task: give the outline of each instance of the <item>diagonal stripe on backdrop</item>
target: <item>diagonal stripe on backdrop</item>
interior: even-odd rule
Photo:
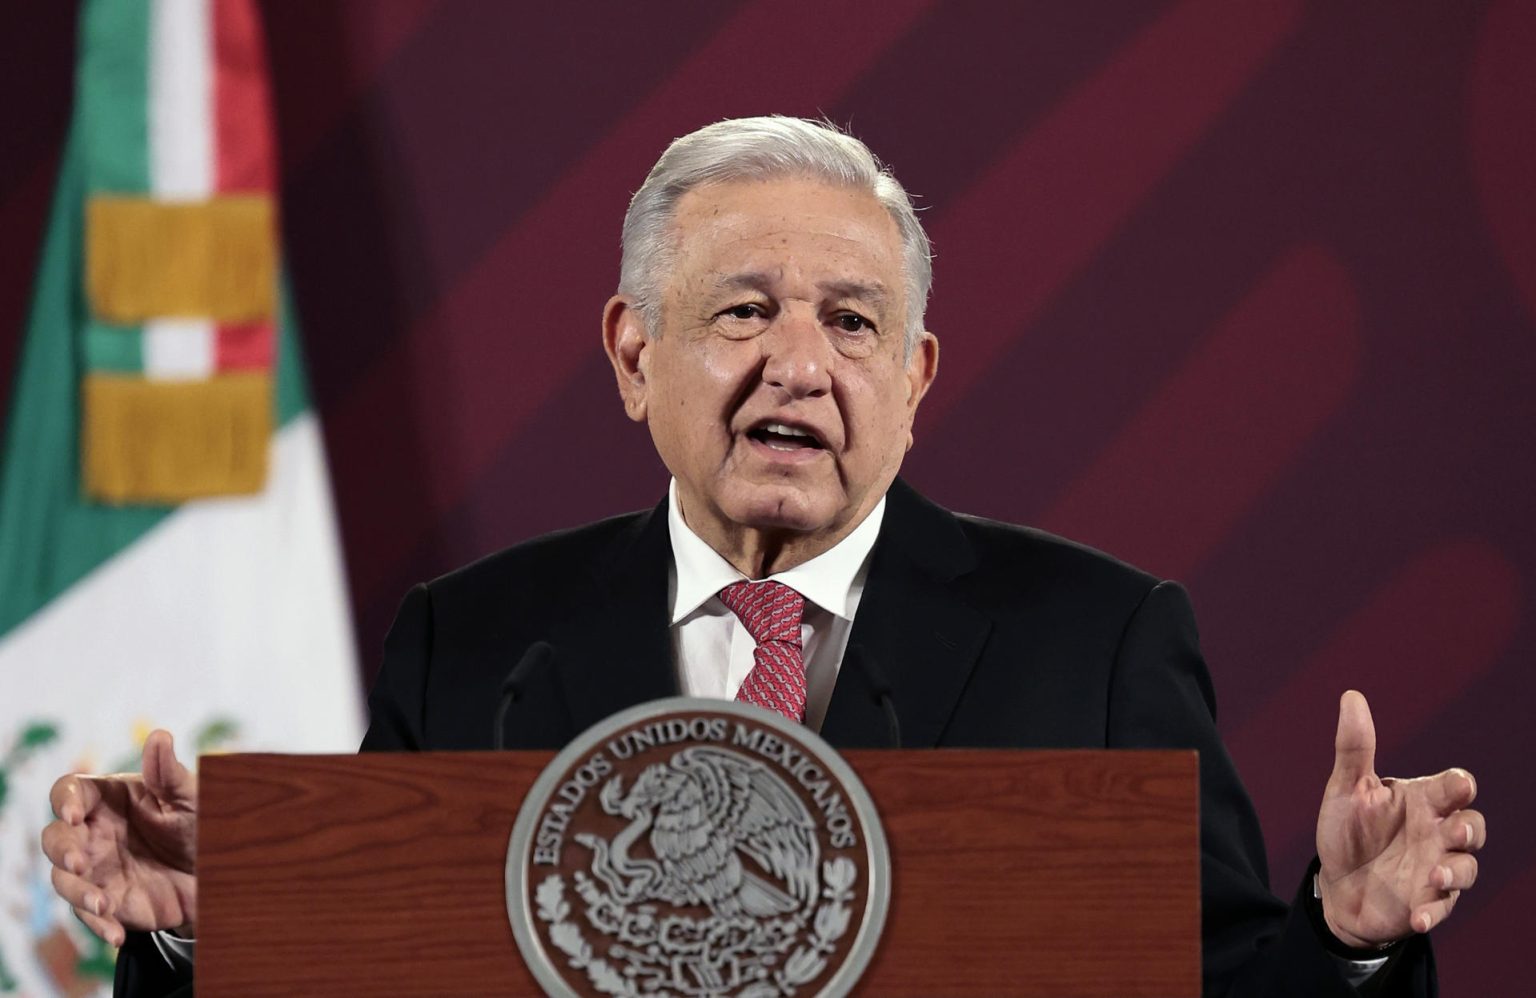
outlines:
[[[980,264],[943,277],[941,304],[990,301],[1006,288],[1012,322],[968,325],[964,348],[945,355],[941,376],[925,405],[924,418],[932,426],[1013,341],[1046,304],[1082,268],[1231,105],[1297,27],[1302,5],[1293,1],[1241,6],[1219,0],[1187,0],[1174,6],[1038,123],[929,228],[940,249],[949,241],[1016,247],[1014,252],[977,257]]]
[[[336,10],[333,5],[266,5],[263,14],[273,39],[290,38],[299,33],[312,34],[319,23],[329,28],[330,34],[317,40],[320,45],[332,42],[345,46],[345,58],[333,58],[328,64],[327,86],[306,88],[301,107],[279,95],[278,106],[283,109],[283,150],[285,162],[302,164],[345,118],[375,87],[396,56],[406,49],[443,5],[443,0],[393,0],[386,4],[372,4],[360,15]],[[282,57],[290,48],[280,43],[272,47],[280,92],[282,81]]]
[[[21,225],[23,221],[44,217],[45,209],[58,176],[61,156],[57,149],[38,159],[26,172],[23,179],[11,188],[11,196],[0,201],[0,225],[6,226],[5,231],[17,231],[11,227]],[[27,271],[35,261],[36,246],[28,245],[25,265],[6,273],[19,273]],[[10,281],[2,293],[8,295],[17,293],[11,288],[25,284],[21,281]]]
[[[1320,247],[1301,247],[1283,257],[1165,382],[1040,519],[1044,528],[1112,552],[1163,577],[1187,578],[1281,475],[1303,447],[1345,405],[1359,365],[1358,304],[1348,273],[1334,254]]]
[[[1447,702],[1498,663],[1519,625],[1520,583],[1517,569],[1493,546],[1479,539],[1444,542],[1419,554],[1334,632],[1328,641],[1295,670],[1254,715],[1233,732],[1227,743],[1255,802],[1264,802],[1261,817],[1272,857],[1281,858],[1306,850],[1321,788],[1331,768],[1337,699],[1348,685],[1365,692],[1378,725],[1378,767],[1390,776],[1393,750],[1408,744]]]
[[[1442,980],[1456,983],[1458,995],[1491,995],[1508,993],[1511,958],[1510,933],[1523,931],[1518,927],[1529,925],[1532,899],[1536,899],[1536,868],[1526,851],[1523,868],[1506,857],[1499,863],[1497,879],[1492,878],[1487,869],[1488,857],[1482,860],[1484,870],[1473,892],[1460,900],[1453,915],[1442,929],[1435,929],[1435,952]],[[1489,841],[1500,842],[1500,828],[1496,828]],[[1529,840],[1515,844],[1515,849],[1529,849]]]
[[[908,0],[884,5],[877,19],[853,9],[800,0],[794,3],[758,2],[745,7],[591,151],[450,290],[435,313],[408,336],[391,344],[332,419],[339,439],[373,438],[391,430],[378,427],[381,412],[403,422],[400,433],[432,441],[426,482],[433,510],[451,509],[497,451],[597,351],[596,304],[607,291],[596,292],[590,336],[559,328],[544,307],[555,276],[591,274],[595,288],[611,289],[617,281],[617,229],[630,193],[666,142],[716,118],[770,112],[812,114],[833,103],[930,5],[929,0]],[[766,75],[719,72],[740,51],[775,33],[785,23],[818,23],[818,38],[829,39],[827,57],[808,60],[799,71]],[[364,488],[375,497],[346,528],[361,538],[387,532],[430,529],[433,517],[409,517],[400,506],[408,497],[393,483],[394,466],[374,465],[381,479]],[[510,393],[501,379],[484,377],[484,369],[499,340],[540,337],[539,370]],[[408,379],[423,398],[458,397],[456,404],[401,413],[396,386]],[[394,557],[382,548],[357,544],[353,560],[358,579],[387,576],[386,566],[367,559]],[[572,228],[586,232],[607,229],[616,235],[613,243],[568,238]]]
[[[14,236],[23,233],[37,237],[35,241],[18,237],[0,241],[0,273],[18,275],[36,272],[39,262],[39,248],[47,220],[52,191],[59,173],[59,157],[51,154],[37,161],[13,189],[14,196],[0,202],[0,231]],[[23,325],[27,299],[30,292],[25,281],[17,279],[0,282],[0,322],[13,322],[16,330]],[[10,376],[17,358],[11,356],[0,360],[0,405],[6,404],[14,388]]]

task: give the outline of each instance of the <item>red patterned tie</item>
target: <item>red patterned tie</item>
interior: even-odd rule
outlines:
[[[720,591],[719,597],[738,617],[758,645],[754,650],[754,665],[739,690],[735,699],[778,712],[796,722],[803,722],[806,703],[806,684],[801,634],[804,598],[782,582],[739,582]]]

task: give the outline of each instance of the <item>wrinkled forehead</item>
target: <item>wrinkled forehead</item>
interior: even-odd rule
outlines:
[[[870,192],[809,179],[794,178],[759,181],[736,181],[705,185],[688,192],[679,202],[672,227],[674,275],[693,294],[725,284],[804,282],[869,291],[878,288],[884,304],[893,304],[903,291],[900,231],[884,206]]]

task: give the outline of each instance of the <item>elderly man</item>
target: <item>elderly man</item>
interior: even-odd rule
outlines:
[[[819,124],[782,117],[713,124],[673,143],[634,198],[624,224],[621,285],[603,312],[602,335],[628,416],[648,425],[673,485],[655,509],[532,540],[411,591],[400,610],[373,693],[365,749],[487,748],[498,690],[509,666],[540,640],[554,648],[551,664],[530,673],[504,734],[512,747],[556,747],[615,709],[675,693],[747,699],[805,721],[838,746],[888,744],[889,728],[872,690],[886,690],[905,746],[1190,747],[1200,750],[1205,993],[1335,995],[1434,991],[1426,932],[1449,914],[1459,891],[1472,885],[1485,828],[1470,775],[1457,769],[1419,780],[1382,781],[1373,771],[1374,728],[1363,696],[1347,692],[1341,702],[1334,771],[1323,791],[1315,861],[1290,907],[1270,895],[1257,820],[1214,728],[1212,691],[1184,591],[1098,553],[1040,532],[946,513],[897,479],[918,408],[938,369],[938,340],[922,326],[930,275],[928,242],[903,189],[860,142]],[[196,901],[192,856],[196,786],[159,733],[146,746],[143,777],[63,778],[53,792],[58,818],[43,835],[58,889],[93,930],[125,947],[118,983],[147,993],[173,986],[186,944],[155,930],[194,929]],[[752,635],[752,607],[767,604],[800,620],[799,640],[762,655]]]

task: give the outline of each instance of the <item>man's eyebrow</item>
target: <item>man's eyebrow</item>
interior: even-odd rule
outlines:
[[[819,282],[818,289],[824,295],[837,299],[865,302],[878,309],[883,309],[889,302],[891,297],[887,288],[881,282],[843,281]]]
[[[877,309],[883,309],[891,300],[890,292],[884,284],[878,281],[836,280],[817,283],[817,290],[826,298],[864,302]],[[730,291],[748,290],[770,293],[778,276],[763,270],[718,275],[712,282],[712,291],[717,294]]]
[[[717,292],[748,290],[767,292],[774,282],[774,276],[764,271],[754,271],[720,275],[713,280],[713,291]]]

